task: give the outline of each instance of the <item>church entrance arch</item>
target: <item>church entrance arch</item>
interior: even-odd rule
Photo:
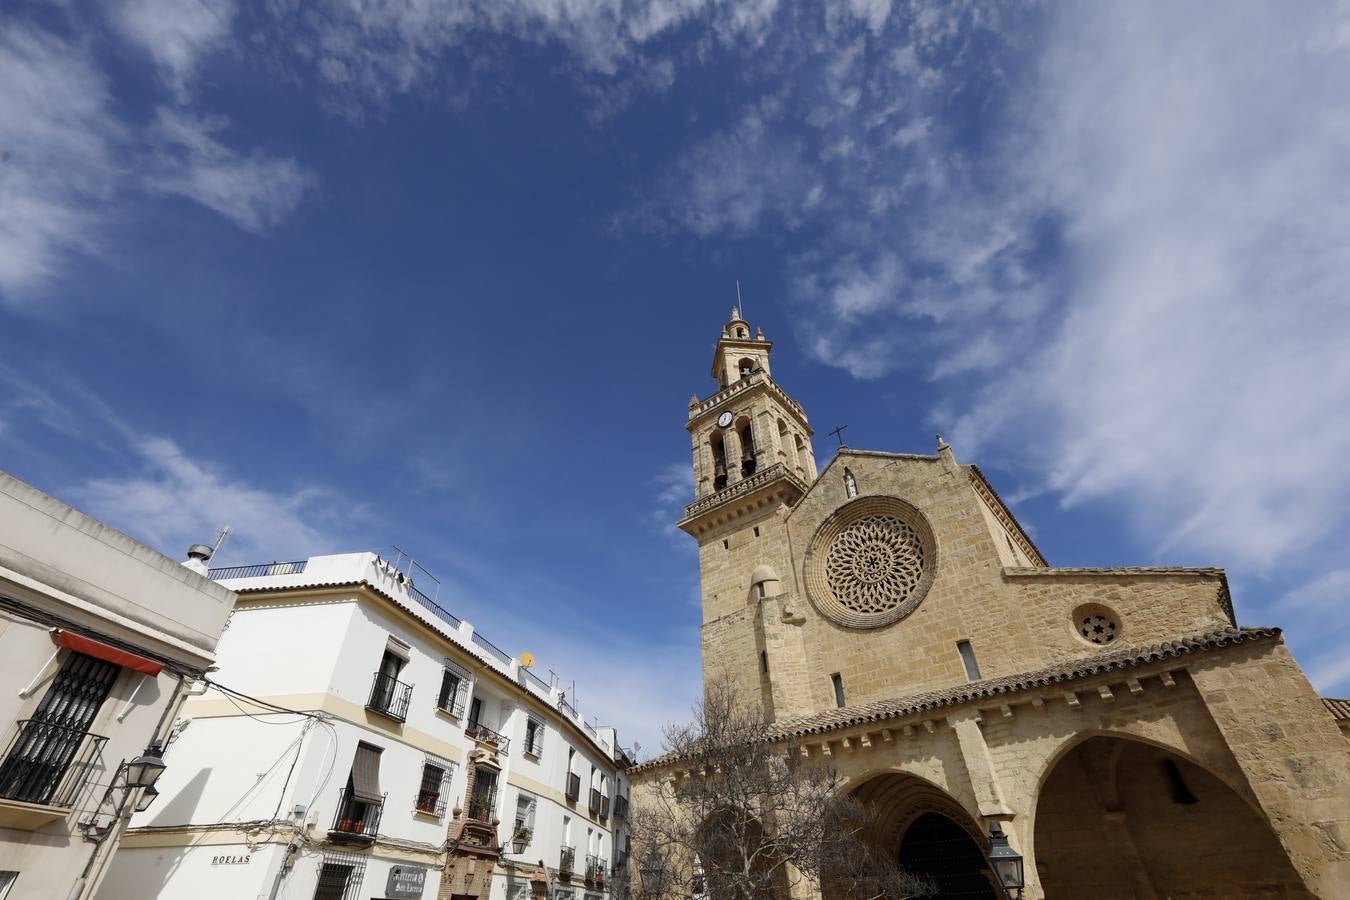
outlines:
[[[987,850],[980,829],[958,801],[938,786],[920,777],[908,773],[890,772],[872,777],[853,789],[852,796],[871,809],[876,830],[870,840],[899,860],[901,866],[912,874],[930,879],[938,890],[934,897],[956,900],[998,900],[985,857]]]
[[[1257,896],[1310,897],[1263,814],[1207,769],[1159,746],[1118,736],[1093,736],[1062,755],[1043,781],[1036,808],[1033,846],[1036,868],[1047,900],[1088,897],[1104,900]]]

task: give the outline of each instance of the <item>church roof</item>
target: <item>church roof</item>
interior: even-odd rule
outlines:
[[[1345,720],[1350,719],[1350,699],[1344,699],[1324,697],[1321,700],[1336,720]]]
[[[1199,651],[1261,639],[1278,638],[1282,632],[1276,627],[1225,628],[1226,629],[1141,647],[1129,648],[1064,662],[1029,672],[984,680],[895,699],[882,700],[853,707],[833,709],[794,721],[778,724],[774,729],[776,739],[793,738],[882,721],[1008,694],[1028,689],[1058,684],[1109,672],[1122,670]]]
[[[1025,690],[1054,685],[1221,647],[1260,640],[1279,639],[1283,631],[1275,627],[1233,627],[1140,647],[1127,648],[1062,662],[1034,671],[984,680],[897,698],[880,700],[865,704],[828,710],[795,720],[771,724],[766,731],[765,741],[783,741],[902,718],[917,714],[1003,696]],[[629,772],[638,772],[677,762],[679,757],[667,754],[633,768]],[[1350,701],[1330,701],[1341,703],[1350,708]]]

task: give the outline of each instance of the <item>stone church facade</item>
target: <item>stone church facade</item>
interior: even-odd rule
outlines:
[[[1026,898],[1350,897],[1350,703],[1318,697],[1275,628],[1238,626],[1224,572],[1216,568],[1058,568],[1051,566],[976,465],[961,463],[940,437],[934,455],[841,449],[818,473],[806,411],[770,376],[771,344],[734,310],[714,350],[715,392],[688,405],[696,496],[679,525],[699,544],[704,679],[725,679],[761,711],[773,734],[841,773],[847,790],[880,810],[887,825],[882,839],[908,868],[935,876],[944,896],[999,897],[984,863],[991,825],[998,823],[1025,861]],[[659,760],[633,770],[634,784],[670,774]]]

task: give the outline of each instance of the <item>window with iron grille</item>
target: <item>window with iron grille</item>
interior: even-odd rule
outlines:
[[[455,717],[463,717],[465,702],[471,681],[468,672],[449,660],[445,660],[441,684],[437,699],[437,708]]]
[[[542,753],[545,729],[544,723],[539,719],[533,716],[528,716],[526,721],[525,744],[524,752],[537,758],[541,757]]]
[[[454,762],[428,755],[424,761],[422,776],[416,802],[416,812],[440,817],[444,815],[448,804],[450,784],[454,773]]]
[[[0,798],[62,806],[71,806],[105,739],[88,732],[121,670],[117,665],[73,651],[65,660],[31,718],[20,722],[0,765]]]
[[[526,837],[525,844],[527,848],[532,842],[537,804],[537,799],[533,796],[520,791],[517,798],[517,804],[514,827],[512,836],[513,840],[518,836]]]
[[[356,900],[363,882],[366,863],[366,857],[356,854],[330,851],[324,853],[313,900]]]
[[[470,798],[468,812],[469,818],[476,821],[487,822],[492,818],[495,809],[498,775],[496,771],[480,766],[475,768],[472,794]]]

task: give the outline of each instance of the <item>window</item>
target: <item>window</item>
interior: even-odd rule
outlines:
[[[514,825],[513,838],[522,837],[527,847],[532,842],[537,804],[536,798],[522,792],[517,796],[517,805]]]
[[[977,661],[972,647],[969,641],[962,640],[957,642],[957,647],[963,663],[968,681],[978,681],[981,677]]]
[[[360,742],[357,746],[347,784],[340,793],[330,837],[348,840],[372,841],[377,837],[385,796],[380,787],[379,776],[382,748]]]
[[[4,900],[9,894],[10,890],[17,879],[19,873],[15,871],[0,871],[0,900]]]
[[[424,762],[421,782],[417,797],[416,808],[418,812],[439,817],[444,815],[449,795],[449,787],[454,773],[454,763],[437,757],[428,756]]]
[[[491,820],[496,804],[496,794],[498,779],[497,772],[487,768],[479,766],[474,769],[473,792],[470,799],[468,815],[472,819],[482,822],[487,822]]]
[[[399,676],[407,661],[406,657],[395,651],[399,648],[390,637],[391,646],[387,647],[381,659],[379,668],[375,674],[368,707],[402,721],[406,716],[411,687],[399,681]]]
[[[525,752],[537,758],[542,755],[544,732],[544,723],[533,716],[529,716],[526,721],[525,744]]]
[[[753,533],[755,538],[760,538],[760,530],[758,526],[753,527]]]
[[[469,722],[471,727],[479,726],[482,713],[483,705],[481,698],[475,697],[470,705]]]
[[[463,715],[465,698],[467,694],[470,682],[470,678],[465,671],[447,661],[443,669],[442,679],[437,699],[437,708],[453,716],[459,717]]]
[[[313,900],[355,900],[360,891],[363,880],[367,857],[359,854],[334,851],[325,851],[323,856]]]
[[[722,545],[724,549],[729,549],[729,540],[725,539],[722,541]]]
[[[768,673],[769,669],[767,651],[761,650],[760,655],[761,669],[762,673]],[[762,592],[762,584],[761,587],[760,585]]]
[[[845,706],[845,698],[842,677],[841,673],[832,673],[831,678],[837,707],[841,708]]]
[[[104,738],[87,733],[121,671],[118,665],[73,651],[64,661],[32,717],[17,723],[18,730],[0,767],[0,797],[25,802],[63,806],[70,806],[101,751]]]

